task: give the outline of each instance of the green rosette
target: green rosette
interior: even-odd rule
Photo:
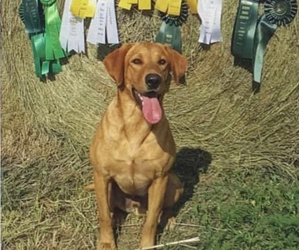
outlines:
[[[172,48],[180,53],[182,52],[181,31],[181,25],[187,20],[188,14],[188,6],[183,0],[182,2],[181,11],[179,16],[171,16],[166,14],[162,12],[158,12],[162,20],[163,21],[159,31],[156,37],[156,42],[169,44]]]
[[[278,27],[282,25],[286,25],[293,21],[297,12],[297,4],[296,0],[267,0],[264,5],[265,11],[258,21],[254,44],[255,43],[254,57],[253,64],[253,79],[254,83],[260,84],[261,82],[262,69],[263,65],[263,60],[267,44],[275,32]]]
[[[264,54],[265,54],[267,44],[279,26],[289,24],[294,18],[297,12],[297,4],[296,0],[268,0],[264,1],[264,12],[260,17],[258,16],[259,0],[240,0],[239,6],[234,28],[231,51],[235,58],[248,59],[252,62],[253,74],[253,91],[258,92],[260,87]]]
[[[19,15],[25,26],[25,30],[28,34],[30,38],[33,55],[34,59],[35,71],[37,77],[41,78],[45,75],[58,73],[62,71],[59,59],[53,58],[49,59],[46,55],[47,34],[45,32],[45,18],[42,7],[40,1],[34,0],[22,0],[19,10]],[[55,1],[52,0],[49,4],[53,4]],[[47,37],[52,37],[49,33]]]
[[[44,7],[45,17],[46,44],[45,46],[46,52],[46,59],[49,60],[55,60],[66,57],[66,54],[62,48],[60,42],[59,37],[61,24],[61,20],[59,14],[56,3],[56,0],[40,0]]]
[[[50,71],[50,63],[46,60],[45,55],[45,42],[44,25],[44,21],[42,9],[38,1],[34,0],[22,0],[19,10],[19,15],[25,26],[25,30],[29,35],[33,54],[35,69],[36,76],[40,78],[44,75],[48,74]]]

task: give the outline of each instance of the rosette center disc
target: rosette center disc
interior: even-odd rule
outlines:
[[[290,23],[294,18],[297,12],[297,1],[295,0],[266,0],[265,5],[265,11],[266,17],[269,21],[270,23],[275,24],[279,26],[282,25],[286,25]]]
[[[277,3],[276,1],[274,5],[273,8],[274,6],[274,11],[275,11],[277,15],[283,15],[287,13],[288,12],[288,8],[289,6],[286,2],[282,1],[277,1]]]

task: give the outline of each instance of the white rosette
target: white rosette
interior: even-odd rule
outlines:
[[[60,42],[63,49],[68,52],[72,51],[72,50],[78,53],[85,53],[85,49],[84,28],[84,19],[79,18],[74,16],[71,12],[70,10],[71,2],[73,0],[65,0],[64,11],[63,13],[61,26],[60,33]]]
[[[198,3],[198,13],[201,19],[202,23],[200,29],[200,34],[199,41],[200,43],[209,44],[221,41],[221,20],[222,4],[222,0],[199,0]]]

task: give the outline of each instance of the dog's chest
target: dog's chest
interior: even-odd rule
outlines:
[[[173,156],[165,152],[160,148],[156,146],[151,148],[151,145],[142,145],[139,147],[133,147],[128,144],[124,145],[119,144],[119,149],[113,152],[113,158],[115,162],[112,167],[109,168],[110,175],[117,183],[120,188],[126,193],[132,195],[142,195],[146,194],[149,186],[153,180],[161,175],[163,171],[165,171],[169,168],[172,163]]]

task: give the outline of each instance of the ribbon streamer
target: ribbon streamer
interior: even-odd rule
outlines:
[[[151,8],[151,0],[120,0],[118,7],[125,9],[130,10],[133,4],[138,4],[138,9],[141,10],[150,10]]]
[[[73,0],[66,0],[64,5],[64,9],[61,26],[60,33],[60,39],[61,47],[67,52],[74,51],[78,53],[85,53],[85,49],[84,28],[84,20],[73,15],[70,10],[71,2]]]
[[[70,9],[73,15],[75,16],[83,19],[87,17],[93,17],[95,13],[96,7],[96,0],[72,0],[71,6]]]
[[[254,44],[254,40],[258,16],[259,4],[259,0],[255,0],[251,1],[247,0],[240,0],[240,2],[235,22],[231,51],[234,56],[246,59],[253,59]]]
[[[182,49],[181,37],[181,33],[180,26],[187,20],[188,14],[188,8],[187,4],[183,1],[181,8],[180,6],[181,11],[179,16],[171,16],[162,12],[160,12],[161,20],[162,18],[163,22],[158,33],[156,38],[156,42],[169,44],[172,48],[181,53]]]
[[[221,18],[222,4],[222,0],[199,0],[198,5],[198,13],[200,17],[202,22],[200,30],[200,34],[199,41],[200,43],[209,44],[221,41]]]
[[[181,10],[182,0],[157,0],[155,5],[155,9],[159,10],[160,12],[167,13],[168,15],[175,16],[179,16],[181,12]]]
[[[197,0],[186,0],[189,6],[190,10],[190,11],[192,14],[196,14],[198,13],[197,6]]]
[[[59,37],[61,22],[58,11],[56,3],[56,0],[40,0],[41,2],[44,6],[45,16],[46,38],[46,60],[53,60],[66,57],[65,53],[61,47]]]
[[[87,37],[87,41],[92,44],[106,44],[106,40],[110,44],[118,44],[119,42],[118,32],[117,25],[115,10],[115,5],[114,0],[99,0],[97,3],[95,16],[91,21]]]

